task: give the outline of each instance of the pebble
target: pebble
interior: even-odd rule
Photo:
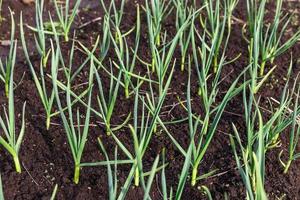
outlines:
[[[10,46],[11,45],[11,41],[9,40],[3,40],[1,41],[0,39],[0,45],[3,46]]]
[[[29,5],[30,4],[35,3],[35,0],[22,0],[22,3]]]

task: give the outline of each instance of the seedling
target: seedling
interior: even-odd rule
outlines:
[[[114,200],[116,199],[120,200],[125,198],[128,192],[134,176],[135,167],[132,167],[121,190],[119,194],[118,193],[118,181],[119,183],[118,176],[117,168],[118,166],[118,151],[116,147],[114,152],[115,160],[110,160],[102,142],[98,137],[98,142],[101,148],[101,149],[105,156],[106,160],[108,182],[109,198],[110,200]],[[153,164],[152,168],[150,172],[143,173],[141,178],[144,180],[144,178],[144,177],[149,176],[147,183],[144,181],[143,189],[144,189],[144,198],[142,199],[150,199],[150,191],[152,186],[153,186],[155,174],[162,168],[164,168],[164,166],[162,167],[158,167],[159,161],[159,156],[157,156]],[[113,170],[111,166],[112,165],[114,166]]]
[[[10,86],[9,86],[11,81],[10,80],[12,72],[12,70],[14,67],[16,61],[17,45],[17,41],[15,41],[15,23],[13,14],[11,10],[9,9],[10,10],[11,20],[11,30],[10,47],[9,54],[4,63],[3,63],[1,59],[0,60],[0,80],[4,82],[5,84],[5,94],[8,99],[9,96],[9,92]]]
[[[161,44],[161,40],[162,24],[164,19],[171,13],[173,9],[171,6],[172,1],[162,0],[146,0],[146,6],[145,10],[147,14],[147,21],[149,32],[149,34],[151,34],[153,38],[150,38],[150,40],[154,40],[153,44],[156,46],[160,46]]]
[[[92,112],[103,120],[106,128],[107,134],[109,135],[111,131],[115,131],[122,128],[127,123],[130,118],[131,113],[129,113],[127,117],[121,125],[115,125],[112,127],[110,122],[116,102],[117,96],[118,98],[118,93],[119,87],[125,85],[121,81],[122,70],[120,70],[117,77],[114,76],[113,71],[112,62],[110,62],[110,70],[107,70],[103,65],[101,61],[97,59],[97,57],[93,54],[98,46],[99,40],[99,36],[96,42],[92,51],[88,50],[83,44],[79,43],[82,48],[86,51],[88,55],[84,62],[70,75],[69,70],[64,63],[63,59],[61,55],[59,56],[66,76],[70,76],[70,81],[73,81],[76,77],[86,65],[90,61],[90,67],[94,70],[89,72],[95,74],[99,90],[99,94],[97,97],[98,101],[98,105],[100,109],[100,112],[98,109],[90,108]],[[104,89],[101,76],[99,73],[100,70],[106,72],[110,77],[110,85],[109,94],[107,95],[104,94]],[[86,107],[88,106],[82,99],[88,91],[88,89],[84,91],[79,95],[76,94],[72,91],[70,91],[71,96],[74,98],[73,103],[79,102]],[[61,81],[57,80],[57,86],[64,91],[67,91],[67,86]],[[73,62],[73,54],[75,46],[75,40],[73,40],[73,44],[71,49],[70,60],[69,62],[71,66]],[[58,51],[60,51],[59,42],[59,38],[55,37],[56,42]],[[93,80],[89,79],[89,86]],[[55,30],[55,28],[52,29]]]
[[[121,32],[121,23],[123,18],[124,12],[124,8],[126,1],[127,0],[121,0],[120,8],[118,10],[115,3],[115,1],[111,1],[108,8],[107,6],[106,6],[103,0],[100,0],[100,2],[104,10],[105,14],[105,16],[112,25],[115,30],[114,31],[115,37],[115,41],[120,42],[118,41],[122,38],[119,37]],[[124,35],[126,35],[132,31],[129,31],[129,32]]]
[[[125,154],[129,160],[134,160],[133,166],[134,172],[134,182],[136,186],[140,185],[140,180],[144,188],[145,188],[144,180],[142,175],[143,173],[143,167],[142,160],[147,150],[153,134],[156,125],[156,121],[159,117],[160,112],[168,89],[171,81],[174,68],[174,66],[164,88],[162,94],[159,98],[157,105],[154,108],[152,104],[151,106],[151,101],[148,96],[144,97],[140,97],[138,88],[136,88],[135,95],[134,114],[133,125],[129,124],[129,129],[132,135],[134,146],[134,154],[132,154],[128,148],[123,144],[113,132],[111,134],[114,139],[120,148]],[[139,101],[141,101],[142,105],[141,117],[140,124],[138,124],[138,117],[139,119],[138,113]]]
[[[65,115],[64,111],[59,94],[57,83],[58,68],[59,60],[59,53],[58,49],[54,49],[53,43],[51,44],[52,60],[51,72],[52,78],[53,86],[57,104],[59,109],[61,118],[64,126],[67,137],[71,150],[74,162],[74,183],[78,184],[79,180],[81,159],[88,136],[90,119],[91,102],[92,88],[92,84],[89,85],[90,87],[88,102],[85,117],[85,121],[83,126],[83,130],[81,130],[81,121],[80,123],[81,118],[80,113],[78,108],[75,117],[74,117],[73,110],[73,105],[71,99],[71,75],[72,69],[70,66],[69,73],[71,73],[67,75],[67,81],[66,96],[67,108],[68,116]],[[89,80],[93,80],[93,70],[91,66]],[[77,126],[74,125],[73,117],[76,118]]]
[[[50,50],[51,49],[47,50],[46,43],[46,35],[47,29],[46,31],[44,27],[45,25],[43,18],[44,6],[44,0],[39,0],[35,2],[35,12],[36,10],[35,18],[36,26],[35,28],[28,25],[27,25],[31,30],[35,31],[34,37],[36,45],[36,47],[41,57],[42,63],[44,67],[46,67],[49,55],[50,55]]]
[[[103,84],[102,79],[96,67],[95,67],[93,58],[91,59],[92,67],[93,71],[94,71],[98,86],[99,90],[99,95],[97,96],[98,104],[100,111],[101,116],[104,121],[106,127],[106,131],[107,135],[110,135],[112,131],[111,128],[111,119],[116,104],[116,100],[118,96],[119,88],[120,87],[122,71],[120,70],[117,77],[118,77],[116,81],[114,78],[112,67],[112,63],[110,61],[110,71],[112,75],[110,78],[110,82],[108,95],[105,95],[104,92],[105,90]]]
[[[190,12],[188,4],[188,1],[182,0],[173,0],[177,11],[176,14],[176,28],[178,32],[183,24],[188,20],[189,20]],[[189,32],[186,30],[181,33],[179,41],[181,52],[181,71],[184,71],[185,62],[186,56],[190,43],[192,30],[189,31]]]
[[[207,22],[203,22],[201,14],[200,17],[200,21],[203,27],[207,34],[210,38],[212,45],[211,44],[213,53],[214,51],[213,62],[213,70],[215,74],[217,72],[217,68],[219,64],[218,62],[219,52],[220,51],[224,36],[225,32],[225,28],[227,23],[227,12],[224,12],[224,15],[221,19],[221,5],[220,0],[213,1],[211,0],[206,0],[207,6],[206,5],[207,18]]]
[[[219,65],[219,61],[221,54],[221,48],[225,52],[227,49],[228,44],[231,34],[232,14],[239,0],[228,0],[224,1],[224,6],[223,16],[221,15],[221,11],[222,6],[219,0],[214,1],[212,0],[205,0],[206,6],[207,19],[208,20],[204,21],[202,15],[200,15],[200,22],[206,33],[211,42],[211,50],[214,54],[212,64],[214,73],[216,73]],[[227,27],[227,33],[225,32]]]
[[[114,62],[114,65],[118,67],[119,69],[124,71],[123,75],[124,79],[124,84],[125,98],[129,98],[130,93],[129,91],[129,87],[131,83],[132,75],[134,71],[136,63],[138,48],[139,50],[140,32],[140,28],[141,24],[140,19],[140,15],[139,6],[137,6],[137,15],[136,30],[135,45],[133,55],[131,59],[131,56],[130,51],[127,42],[126,36],[122,35],[122,34],[117,28],[117,35],[119,39],[118,41],[115,40],[111,34],[111,39],[113,44],[115,48],[115,52],[117,56],[118,60],[118,63]]]
[[[259,72],[259,76],[264,76],[266,63],[270,60],[273,64],[274,59],[285,52],[290,48],[296,44],[300,37],[300,30],[293,34],[289,39],[284,42],[282,42],[284,34],[287,32],[288,25],[290,25],[291,17],[287,18],[287,15],[282,17],[282,5],[283,1],[281,0],[276,1],[276,10],[273,22],[264,27],[264,18],[266,10],[266,0],[263,0],[258,3],[253,0],[247,0],[248,26],[249,27],[250,39],[248,41],[253,48],[249,48],[257,52],[250,52],[250,57],[254,59],[251,60],[260,59],[258,65],[260,69]],[[259,58],[254,58],[257,56]]]
[[[57,0],[54,0],[55,9],[59,20],[59,26],[62,30],[62,33],[61,33],[64,37],[65,41],[68,42],[69,40],[69,34],[73,23],[80,6],[81,0],[76,0],[75,3],[75,4],[71,12],[70,11],[70,0],[66,0],[65,3],[65,5],[59,5]],[[72,14],[69,14],[70,13]]]
[[[245,113],[247,130],[247,141],[246,146],[243,146],[241,139],[238,132],[237,128],[233,125],[234,134],[235,138],[231,135],[230,138],[231,144],[233,149],[239,172],[246,187],[247,200],[248,199],[252,200],[257,199],[268,199],[264,188],[265,170],[265,155],[266,151],[265,141],[264,137],[267,130],[264,129],[264,125],[262,117],[260,112],[256,103],[255,104],[256,112],[251,116],[251,110],[247,110],[252,107],[252,98],[251,96],[249,102],[246,101],[244,92]],[[235,140],[236,140],[241,151],[241,156],[239,156],[237,152],[237,148],[235,144]],[[259,130],[256,132],[254,127],[258,116]]]
[[[289,135],[288,154],[288,158],[286,162],[285,163],[282,159],[282,150],[279,157],[280,161],[284,168],[284,173],[287,173],[290,167],[292,162],[300,157],[300,153],[297,153],[297,145],[299,140],[300,132],[300,123],[299,119],[300,109],[299,103],[300,87],[297,83],[299,79],[299,78],[298,75],[295,81],[294,86],[291,92],[292,95],[295,96],[294,104],[291,103],[293,102],[289,102],[292,107],[293,104],[293,109],[289,109],[289,105],[284,108],[287,110],[285,111],[289,113],[288,117],[287,123],[282,123],[282,125],[287,125],[283,127],[285,127],[290,124],[289,129],[290,127]]]
[[[46,79],[43,64],[43,60],[41,60],[40,65],[40,70],[39,75],[40,73],[40,78],[39,78],[35,69],[30,59],[29,53],[28,52],[27,47],[24,30],[23,19],[22,14],[21,12],[20,21],[20,28],[22,45],[24,53],[32,75],[40,98],[45,110],[46,114],[46,125],[47,131],[50,127],[51,119],[56,114],[52,113],[52,109],[54,101],[55,95],[54,90],[52,89],[49,96],[49,92],[46,87]],[[51,63],[52,66],[55,63]]]
[[[102,62],[106,56],[108,52],[110,45],[111,42],[110,37],[111,32],[110,31],[109,18],[106,14],[104,17],[103,23],[103,27],[102,32],[103,32],[102,41],[99,45],[100,48],[99,61]]]
[[[19,159],[19,155],[21,144],[22,143],[25,130],[25,112],[26,102],[24,103],[22,113],[22,124],[19,132],[17,135],[16,128],[16,121],[18,120],[15,115],[14,99],[13,82],[14,69],[14,65],[12,65],[9,81],[8,106],[8,113],[4,107],[4,117],[0,115],[0,127],[4,133],[4,136],[0,136],[0,144],[10,153],[13,158],[15,166],[16,172],[21,173],[21,167]]]
[[[189,132],[191,140],[192,149],[193,154],[191,162],[192,164],[192,172],[191,183],[193,187],[196,183],[196,182],[201,177],[197,177],[198,171],[199,166],[215,134],[218,125],[225,108],[228,102],[242,90],[243,86],[236,87],[239,79],[241,75],[236,79],[230,87],[221,101],[214,109],[213,104],[217,94],[219,93],[217,88],[220,82],[219,83],[220,70],[217,72],[215,80],[214,78],[213,85],[211,91],[208,90],[206,81],[203,78],[203,87],[201,87],[201,95],[204,106],[205,113],[202,118],[198,117],[195,119],[192,109],[191,100],[191,86],[190,82],[191,70],[191,60],[189,60],[189,78],[187,88],[187,107],[189,126]],[[198,133],[198,128],[201,123],[201,128]],[[219,69],[223,68],[220,65]],[[221,59],[221,65],[223,62]],[[242,84],[248,84],[247,83]]]

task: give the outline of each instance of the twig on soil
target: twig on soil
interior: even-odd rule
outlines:
[[[91,20],[85,23],[84,23],[77,28],[80,29],[81,29],[91,24],[99,21],[102,20],[102,17],[98,17],[96,18]]]
[[[34,183],[38,186],[39,186],[39,185],[32,176],[28,170],[23,162],[22,161],[22,166],[23,166],[25,170],[28,174]]]

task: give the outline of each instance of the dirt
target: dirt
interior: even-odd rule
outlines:
[[[21,114],[23,102],[27,101],[26,112],[26,131],[20,154],[23,170],[21,174],[15,173],[11,157],[0,147],[0,170],[3,181],[5,195],[6,199],[49,199],[55,184],[59,185],[57,199],[72,199],[76,200],[89,199],[108,199],[107,172],[105,167],[86,167],[82,169],[79,185],[75,185],[72,180],[73,176],[73,161],[61,120],[57,117],[53,118],[50,130],[46,130],[45,123],[45,114],[21,48],[19,47],[14,79],[16,83],[20,83],[15,91],[15,97],[16,113]],[[231,123],[238,124],[242,132],[244,126],[242,118],[243,111],[242,97],[238,96],[228,104],[217,131],[199,170],[201,174],[218,168],[217,175],[201,181],[194,188],[187,182],[182,199],[207,199],[199,188],[203,184],[209,188],[214,199],[223,199],[226,193],[230,199],[243,199],[245,195],[245,189],[236,167],[228,134],[232,133]],[[266,159],[266,182],[265,187],[271,200],[286,195],[284,199],[298,199],[300,195],[300,178],[299,161],[294,161],[288,174],[283,174],[283,170],[278,160],[278,155],[281,150],[285,151],[289,136],[282,134],[282,146],[269,152]],[[184,158],[172,143],[165,133],[160,131],[154,135],[144,159],[145,170],[150,170],[156,156],[165,148],[168,165],[166,169],[168,185],[176,189]],[[225,77],[220,89],[220,93],[225,92],[235,78],[247,65],[247,44],[241,36],[242,23],[235,21],[227,53],[227,58],[234,58],[241,53],[241,57],[237,60],[224,68],[222,77]],[[110,155],[113,155],[115,144],[112,139],[105,136],[105,129],[101,124],[101,119],[92,115],[90,133],[83,157],[83,162],[103,161],[104,157],[97,143],[97,137],[101,137]],[[10,22],[8,6],[13,10],[17,23],[22,10],[25,23],[34,25],[34,5],[25,5],[18,0],[4,1],[2,16],[6,17],[0,26],[0,40],[7,40],[11,37],[9,31]],[[262,101],[270,97],[278,97],[284,84],[283,77],[286,72],[291,54],[287,53],[275,60],[278,66],[273,76],[261,91]],[[164,110],[168,110],[169,106],[178,102],[177,97],[185,98],[187,74],[180,71],[178,66],[175,71],[171,88],[164,104]],[[80,13],[75,20],[74,27],[78,27],[83,24],[104,15],[98,0],[87,1],[83,0]],[[101,20],[77,30],[76,38],[89,47],[93,44],[101,30]],[[117,105],[114,111],[113,124],[119,124],[124,120],[129,112],[132,112],[133,98],[126,100],[121,89]],[[188,128],[186,123],[166,126],[169,130],[185,149],[188,142]],[[142,13],[142,33],[139,53],[141,58],[149,60],[150,56],[147,40],[146,16]],[[132,11],[135,6],[133,1],[128,1],[125,10],[125,16],[122,22],[123,29],[128,30],[134,25],[136,16]],[[32,60],[38,70],[38,54],[34,49],[35,45],[32,33],[26,28],[26,36]],[[131,151],[132,150],[131,133],[125,128],[116,133]],[[192,77],[192,96],[194,100],[193,107],[195,111],[201,113],[201,107],[198,103],[196,77]],[[186,116],[185,110],[178,105],[165,119],[179,119]],[[174,15],[165,20],[164,28],[172,36],[176,31],[174,21]],[[143,193],[140,188],[131,187],[126,199],[142,199]],[[121,165],[118,169],[120,185],[124,182],[129,172],[130,166]],[[159,183],[154,183],[150,195],[153,200],[162,199]],[[239,3],[234,16],[242,20],[246,20],[244,3]],[[284,10],[290,12],[292,7],[297,10],[295,16],[299,16],[300,7],[294,3],[284,4]],[[81,52],[77,50],[73,66],[78,66],[86,56]],[[5,97],[3,84],[0,84],[0,105],[6,105],[7,101]],[[87,74],[83,71],[73,84],[86,83]],[[62,43],[62,51],[67,59],[71,43]],[[0,57],[4,58],[8,53],[8,48],[0,45]],[[298,44],[290,50],[294,56],[299,55],[300,49]],[[293,69],[295,76],[299,71],[299,64],[295,60]],[[139,62],[136,67],[142,74],[147,71]],[[112,48],[107,57],[115,58]],[[21,121],[19,114],[16,127],[20,127]],[[175,57],[180,59],[180,53],[176,50]],[[51,88],[51,80],[47,80],[47,87]],[[47,5],[47,9],[54,11],[51,5]],[[298,26],[296,19],[292,31]],[[19,38],[19,29],[17,28],[16,37]],[[108,84],[109,80],[107,76],[104,81]],[[134,34],[129,43],[134,42]],[[94,97],[92,102],[97,103]],[[274,7],[271,3],[270,10]],[[77,88],[79,92],[83,88]],[[192,74],[197,74],[194,70]]]

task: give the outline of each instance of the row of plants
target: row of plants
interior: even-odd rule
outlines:
[[[23,139],[26,134],[25,125],[26,102],[24,102],[21,127],[16,127],[16,120],[14,92],[17,85],[14,81],[18,44],[21,46],[46,115],[45,126],[49,131],[53,117],[61,119],[74,163],[74,183],[79,183],[81,167],[107,167],[109,199],[125,199],[130,186],[134,185],[143,189],[145,199],[151,199],[150,193],[156,174],[160,174],[159,183],[164,199],[180,199],[186,186],[190,183],[193,187],[217,171],[213,170],[203,174],[202,166],[203,160],[217,131],[227,104],[238,95],[243,97],[244,119],[245,130],[239,130],[234,123],[231,130],[230,139],[238,170],[244,183],[247,199],[268,199],[264,188],[265,178],[266,153],[279,146],[281,134],[289,134],[288,158],[279,155],[285,174],[294,160],[298,158],[297,147],[300,132],[299,123],[300,107],[298,103],[300,88],[296,81],[292,80],[292,60],[286,76],[286,84],[279,99],[270,99],[270,115],[263,117],[259,93],[259,89],[263,87],[277,67],[274,63],[275,59],[296,44],[300,36],[300,30],[283,42],[284,35],[292,18],[282,14],[282,0],[276,0],[275,19],[267,24],[265,18],[267,0],[247,0],[247,22],[243,28],[243,37],[248,46],[249,62],[226,90],[225,94],[220,94],[220,85],[222,84],[224,68],[239,59],[239,55],[231,60],[226,56],[231,35],[234,11],[239,2],[238,0],[204,0],[199,7],[196,1],[174,0],[146,0],[142,5],[136,4],[136,23],[130,30],[122,30],[122,23],[126,1],[122,0],[118,6],[114,0],[107,4],[99,0],[104,12],[101,35],[97,37],[91,49],[76,39],[76,32],[72,29],[77,13],[80,8],[81,0],[76,0],[72,7],[69,0],[63,5],[53,0],[56,15],[55,19],[50,15],[45,19],[44,0],[38,0],[35,4],[35,25],[24,24],[22,12],[20,16],[20,41],[16,40],[14,15],[11,10],[11,29],[10,48],[8,56],[0,61],[0,79],[4,86],[8,104],[0,118],[1,135],[0,143],[13,158],[16,171],[20,173],[21,169],[19,154]],[[172,187],[173,183],[167,183],[166,170],[168,170],[167,149],[155,158],[151,170],[147,171],[143,165],[146,152],[150,150],[149,146],[158,129],[162,131],[184,158],[177,185]],[[106,135],[114,140],[115,146],[112,159],[104,141],[99,137],[98,142],[105,159],[98,162],[86,163],[81,161],[84,150],[89,138],[91,115],[95,115],[105,125]],[[173,76],[175,72],[187,74],[188,78],[186,85],[185,99],[178,97],[178,103],[186,112],[186,117],[175,121],[167,121],[160,116],[169,91],[173,86]],[[135,99],[132,111],[120,125],[112,124],[112,117],[119,114],[114,111],[122,90],[126,99]],[[146,16],[148,44],[151,58],[147,60],[139,56],[142,24],[141,15]],[[188,126],[188,145],[183,144],[168,130],[168,124],[180,124],[185,122]],[[25,34],[31,30],[34,34],[34,43],[40,59],[38,66],[31,59],[27,45],[29,40]],[[172,13],[176,13],[175,21],[176,33],[172,38],[163,27],[163,22]],[[203,110],[202,114],[196,112],[191,84],[193,72],[196,72],[198,103]],[[132,166],[122,187],[118,185],[118,168],[121,164]],[[86,88],[79,92],[74,90],[73,85],[82,71],[87,72]],[[117,134],[120,129],[126,129],[133,139],[129,142],[133,148],[128,148]],[[78,46],[87,57],[81,65],[74,64],[74,54]],[[67,56],[62,47],[63,42],[71,44],[70,52]],[[206,186],[201,187],[211,200],[212,196]],[[127,157],[122,159],[117,157],[120,151]],[[84,121],[79,107],[85,108]],[[134,38],[133,46],[129,46],[129,37]],[[109,86],[105,85],[105,76],[109,76]],[[175,59],[175,53],[179,49],[180,59]],[[96,94],[96,105],[92,101],[92,97]],[[109,49],[113,49],[114,58],[109,53]],[[139,70],[138,65],[142,65],[145,72]],[[59,186],[55,186],[53,200]]]

